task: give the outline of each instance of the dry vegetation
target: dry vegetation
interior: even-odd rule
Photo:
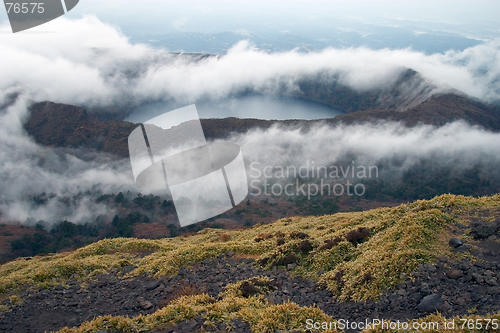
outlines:
[[[214,258],[227,252],[234,252],[235,256],[257,258],[260,265],[269,268],[275,265],[295,264],[291,273],[314,279],[325,285],[341,300],[355,300],[377,299],[386,290],[401,282],[402,273],[410,274],[420,263],[432,263],[440,256],[453,256],[447,245],[450,231],[457,222],[465,224],[476,211],[500,212],[500,195],[478,198],[449,195],[443,195],[430,200],[411,203],[392,208],[381,208],[365,212],[343,213],[319,217],[299,217],[282,219],[268,225],[258,225],[250,229],[229,231],[225,230],[205,229],[192,236],[157,240],[132,239],[128,238],[108,239],[90,245],[73,252],[15,260],[0,267],[0,291],[4,293],[31,285],[44,286],[62,283],[72,276],[82,280],[110,270],[130,265],[138,266],[129,275],[147,274],[156,277],[175,274],[181,266],[187,266],[207,258]],[[222,299],[214,300],[205,294],[187,293],[153,314],[135,318],[101,317],[76,329],[65,329],[60,332],[95,332],[102,328],[127,332],[143,331],[156,327],[189,319],[200,313],[209,321],[228,322],[236,317],[244,319],[250,323],[254,332],[264,332],[276,329],[304,329],[305,318],[328,318],[317,308],[304,308],[292,303],[277,305],[269,304],[260,293],[248,298],[242,297],[238,292],[240,283],[228,286]],[[488,219],[494,219],[496,214],[488,215]]]

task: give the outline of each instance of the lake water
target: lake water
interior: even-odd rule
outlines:
[[[250,96],[245,97],[226,99],[217,101],[201,102],[197,102],[196,105],[200,118],[218,118],[235,117],[242,118],[275,119],[279,120],[290,119],[303,119],[307,120],[316,119],[332,118],[343,113],[322,104],[294,98],[274,98],[266,96]],[[156,102],[141,106],[128,116],[125,120],[136,123],[144,122],[154,117],[169,111],[185,106],[167,102]]]

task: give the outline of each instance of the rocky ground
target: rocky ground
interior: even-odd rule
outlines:
[[[470,260],[455,261],[442,257],[433,265],[429,264],[419,266],[410,276],[400,276],[407,281],[398,285],[395,289],[387,292],[377,302],[337,302],[331,292],[317,285],[314,281],[290,276],[293,264],[283,267],[274,267],[270,270],[263,270],[254,259],[240,258],[230,253],[213,260],[205,260],[189,268],[181,268],[176,276],[153,279],[144,276],[126,279],[122,277],[136,268],[130,265],[121,271],[113,271],[108,274],[102,274],[88,283],[81,283],[75,280],[68,281],[69,289],[59,285],[50,290],[45,289],[27,290],[20,293],[21,303],[15,306],[11,301],[5,301],[13,310],[0,315],[0,332],[21,332],[32,333],[58,330],[66,326],[73,327],[101,315],[130,316],[152,313],[180,296],[204,293],[217,297],[227,284],[260,276],[270,277],[268,298],[271,303],[279,304],[289,300],[303,306],[317,305],[326,313],[336,319],[347,319],[351,321],[363,321],[367,319],[380,319],[405,320],[418,318],[437,311],[447,317],[466,315],[472,311],[479,314],[495,313],[500,311],[500,243],[494,235],[500,226],[488,229],[489,225],[472,225],[471,234],[476,240],[473,247],[460,241],[462,232],[458,229],[456,238],[452,238],[449,243],[454,252],[469,252],[478,259],[474,264]],[[157,332],[195,332],[201,330],[226,332],[226,326],[222,323],[216,328],[205,327],[203,318],[197,316],[192,320],[181,323],[174,327],[167,327]],[[232,324],[235,332],[251,332],[249,324],[237,319]],[[242,288],[243,295],[250,296],[254,289],[251,281]]]

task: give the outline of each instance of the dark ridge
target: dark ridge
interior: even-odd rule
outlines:
[[[466,122],[471,125],[478,125],[492,131],[500,131],[500,108],[469,97],[453,94],[442,94],[440,95],[435,95],[423,103],[404,112],[400,112],[393,110],[376,110],[340,115],[329,121],[336,123],[341,122],[347,124],[354,124],[367,123],[381,121],[395,121],[403,123],[406,127],[412,127],[422,124],[441,126],[451,122],[461,120]]]
[[[465,96],[453,94],[443,94],[433,96],[424,102],[404,112],[393,110],[372,110],[341,115],[331,118],[320,120],[273,120],[229,118],[213,119],[202,119],[201,122],[206,138],[210,140],[227,138],[231,135],[245,133],[251,130],[258,129],[265,130],[274,125],[296,127],[307,130],[313,125],[323,122],[329,124],[355,124],[378,123],[382,121],[392,121],[399,122],[408,127],[413,127],[422,124],[441,126],[454,121],[462,120],[471,125],[477,125],[492,131],[500,131],[500,108]],[[103,121],[98,119],[79,107],[49,102],[34,103],[30,109],[31,114],[25,125],[26,131],[40,144],[46,146],[75,148],[79,147],[92,149],[120,157],[128,157],[128,136],[137,125],[126,121]]]
[[[29,134],[34,138],[37,143],[47,146],[58,147],[66,147],[75,148],[79,147],[88,148],[107,153],[120,157],[124,157],[128,156],[128,147],[127,142],[130,132],[138,125],[123,121],[113,121],[103,122],[90,115],[84,110],[78,107],[70,105],[48,102],[34,103],[30,108],[30,116],[24,127]]]

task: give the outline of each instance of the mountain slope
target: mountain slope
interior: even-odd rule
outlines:
[[[127,142],[128,136],[137,125],[123,121],[115,121],[103,122],[94,117],[84,110],[78,107],[70,105],[48,102],[34,103],[30,109],[30,117],[25,125],[26,131],[34,138],[37,143],[47,146],[60,147],[69,147],[73,148],[80,147],[93,149],[121,157],[128,157],[128,149]]]
[[[101,330],[124,332],[169,332],[177,325],[184,325],[177,331],[194,332],[204,327],[246,326],[237,332],[261,332],[279,330],[303,330],[307,318],[330,321],[343,318],[360,319],[353,314],[358,313],[362,318],[415,319],[438,310],[445,316],[465,315],[473,306],[480,315],[500,311],[500,292],[498,288],[500,249],[498,238],[500,230],[500,196],[476,198],[450,195],[444,195],[428,201],[420,201],[391,208],[381,208],[365,212],[335,214],[318,217],[299,217],[282,219],[268,225],[259,225],[250,229],[229,231],[205,229],[192,236],[157,240],[107,239],[72,252],[16,260],[0,266],[0,291],[3,297],[3,310],[0,325],[4,331],[18,331],[22,325],[35,321],[51,309],[72,318],[82,318],[78,313],[86,313],[95,306],[102,316],[75,329],[65,329],[60,332],[95,332]],[[443,302],[427,308],[421,307],[425,295],[434,295]],[[459,237],[466,243],[455,248],[447,245],[451,237]],[[114,299],[106,309],[98,303],[106,298]],[[60,329],[64,321],[59,320],[49,329]],[[468,301],[463,299],[468,289],[474,293]],[[128,316],[103,316],[124,313]],[[77,320],[72,326],[82,324]]]
[[[366,123],[382,121],[393,121],[400,122],[408,127],[412,127],[422,124],[441,126],[454,121],[462,120],[472,125],[479,125],[489,130],[496,131],[500,131],[500,108],[464,96],[452,94],[434,95],[424,102],[403,112],[392,110],[373,110],[340,115],[329,121],[335,123],[340,122],[348,124],[355,123]]]

